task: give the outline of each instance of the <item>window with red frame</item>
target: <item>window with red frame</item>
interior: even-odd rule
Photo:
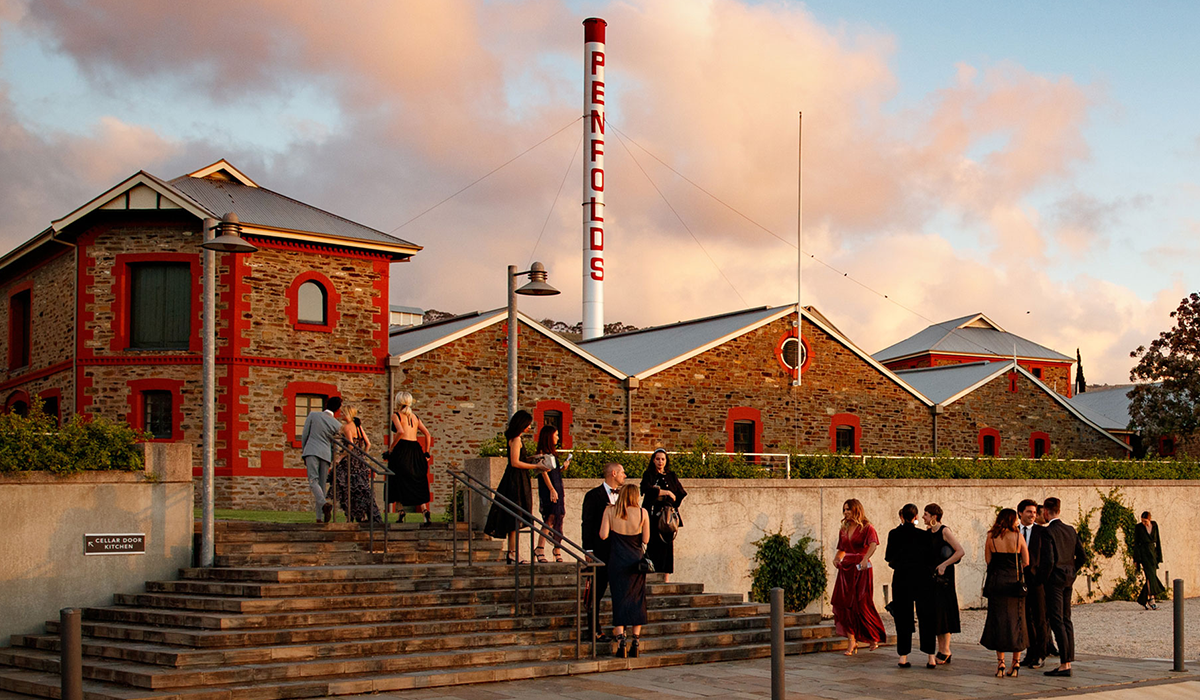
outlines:
[[[1000,453],[1000,436],[998,430],[994,428],[983,428],[979,434],[979,452],[980,456],[997,457]]]
[[[536,429],[540,432],[541,427],[552,426],[558,430],[559,436],[558,448],[571,449],[573,445],[571,432],[573,419],[573,412],[571,406],[565,402],[556,400],[544,400],[536,402],[533,413]]]
[[[165,262],[147,262],[129,264],[130,290],[129,348],[138,349],[161,350],[188,350],[191,338],[193,281],[191,267],[188,263]]]
[[[328,294],[323,284],[315,280],[308,280],[300,285],[297,291],[297,322],[305,324],[327,326]]]
[[[1013,393],[1018,393],[1018,383],[1017,374],[1014,372],[1009,374],[1009,391]]]
[[[855,414],[844,413],[834,415],[831,420],[830,428],[831,450],[836,453],[861,454],[861,419]]]
[[[32,289],[25,289],[12,295],[9,302],[10,336],[9,369],[16,369],[29,366],[31,361],[32,313]]]
[[[1176,444],[1173,437],[1160,437],[1158,445],[1158,455],[1164,457],[1171,457],[1175,456],[1176,450]]]
[[[141,394],[143,424],[141,428],[156,440],[171,440],[174,435],[174,398],[172,392],[167,390],[143,390]]]

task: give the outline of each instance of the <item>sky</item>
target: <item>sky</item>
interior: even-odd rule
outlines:
[[[1005,329],[1072,356],[1078,347],[1090,383],[1128,382],[1131,351],[1171,326],[1170,312],[1200,284],[1200,58],[1192,32],[1200,16],[1195,3],[760,2],[729,0],[521,1],[517,0],[94,2],[0,0],[0,250],[8,250],[139,169],[169,179],[225,158],[261,185],[425,247],[412,261],[392,267],[391,303],[460,313],[504,305],[505,265],[543,261],[560,296],[521,299],[524,313],[574,322],[581,317],[583,18],[606,19],[608,120],[616,135],[607,145],[605,321],[647,326],[797,300],[797,174],[803,170],[803,303],[815,305],[862,348],[872,353],[938,322],[982,311]],[[803,162],[798,169],[797,130],[803,112]]]

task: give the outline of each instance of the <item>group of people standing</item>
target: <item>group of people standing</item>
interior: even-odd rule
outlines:
[[[1061,501],[1052,497],[1040,504],[1027,498],[1015,508],[1002,508],[985,538],[984,555],[987,568],[982,593],[987,599],[987,613],[980,643],[997,654],[996,677],[1017,677],[1021,667],[1041,669],[1047,656],[1058,656],[1058,666],[1043,673],[1048,676],[1071,676],[1075,645],[1071,609],[1073,584],[1084,560],[1083,546],[1076,531],[1060,519]],[[942,507],[932,503],[923,508],[924,530],[916,528],[917,505],[907,503],[899,512],[900,524],[889,533],[884,559],[893,570],[892,599],[887,608],[894,618],[900,668],[911,668],[912,636],[919,630],[919,649],[928,656],[927,669],[951,663],[950,636],[961,631],[953,565],[962,559],[965,551],[951,530],[942,523]],[[856,654],[860,640],[873,649],[886,638],[882,622],[874,606],[871,558],[880,541],[860,502],[852,498],[843,505],[843,517],[835,563],[838,573],[832,601],[836,630],[850,641],[846,655]],[[1151,610],[1164,589],[1156,574],[1162,555],[1158,529],[1147,510],[1135,532],[1132,556],[1146,578],[1138,603]]]
[[[374,472],[366,461],[372,446],[355,406],[344,406],[342,397],[334,396],[326,401],[324,410],[311,412],[306,418],[300,440],[310,490],[313,495],[317,522],[330,523],[335,509],[329,493],[336,491],[338,505],[352,522],[382,522],[382,515],[374,494]],[[387,479],[387,504],[397,506],[401,522],[407,506],[423,512],[426,523],[430,522],[430,477],[429,460],[434,438],[427,427],[412,411],[413,396],[406,391],[396,394],[390,425],[395,436],[385,456],[390,474]],[[337,447],[342,447],[342,457],[334,466],[333,457]],[[423,448],[417,439],[422,434],[426,441]],[[338,436],[345,440],[339,445]]]

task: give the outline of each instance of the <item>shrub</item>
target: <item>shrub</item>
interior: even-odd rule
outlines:
[[[816,551],[807,551],[816,540],[807,536],[803,537],[793,545],[781,529],[778,533],[766,535],[754,543],[757,549],[753,557],[751,600],[767,604],[770,600],[770,589],[777,587],[783,588],[785,609],[790,612],[801,611],[826,591],[827,579],[824,563]]]
[[[58,474],[69,474],[84,471],[138,471],[144,469],[144,459],[136,444],[148,437],[124,423],[116,423],[100,417],[86,419],[78,413],[60,428],[54,419],[43,412],[41,399],[34,397],[28,416],[21,416],[13,413],[0,415],[0,472],[46,471]]]

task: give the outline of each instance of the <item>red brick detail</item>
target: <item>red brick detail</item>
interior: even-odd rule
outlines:
[[[999,431],[995,428],[989,427],[980,430],[978,436],[978,445],[979,449],[978,454],[982,456],[985,455],[984,446],[984,438],[989,435],[994,438],[994,456],[1001,456],[1001,440]]]
[[[1,391],[59,373],[70,368],[72,364],[69,360],[35,371],[24,373],[0,384],[0,391]]]
[[[377,260],[374,264],[375,272],[378,276],[374,285],[376,296],[375,302],[376,312],[375,347],[375,356],[381,367],[385,367],[388,355],[390,311],[389,307],[390,293],[390,263],[386,260]]]
[[[128,393],[127,398],[129,409],[127,420],[129,424],[138,430],[145,430],[144,402],[142,400],[142,392],[156,390],[170,391],[172,395],[172,437],[168,439],[152,439],[148,442],[174,442],[183,438],[183,419],[182,406],[183,402],[182,389],[184,384],[183,380],[177,380],[158,378],[127,380]]]
[[[38,395],[43,401],[53,398],[58,399],[58,409],[54,416],[57,422],[61,424],[62,420],[62,412],[63,408],[62,403],[62,391],[59,387],[40,391]]]
[[[762,440],[763,424],[760,410],[752,407],[739,406],[728,409],[725,423],[726,443],[726,452],[734,452],[734,424],[738,421],[750,420],[754,422],[754,441],[753,452],[762,452]]]
[[[7,397],[4,403],[4,413],[9,413],[14,405],[19,402],[23,401],[27,406],[31,405],[31,400],[29,394],[23,390],[16,390]]]
[[[861,454],[861,423],[860,418],[857,414],[842,413],[838,413],[831,418],[829,431],[830,441],[830,451],[836,453],[837,451],[837,428],[844,426],[850,426],[854,428],[854,439],[853,454]]]
[[[217,253],[225,259],[218,259],[218,270],[222,267],[220,263],[225,262],[223,277],[223,285],[228,291],[229,296],[224,309],[224,321],[229,335],[227,348],[224,354],[218,349],[218,355],[225,354],[234,357],[240,357],[247,346],[245,331],[249,328],[252,311],[248,297],[249,291],[247,280],[251,275],[251,271],[246,261],[246,254],[228,253]]]
[[[573,411],[568,403],[557,400],[545,400],[536,402],[534,412],[534,425],[542,426],[545,412],[555,410],[562,413],[562,428],[560,438],[562,449],[570,449],[574,446],[571,434],[571,429],[573,418]],[[423,439],[423,435],[418,437]]]
[[[1044,440],[1044,454],[1049,454],[1051,451],[1051,441],[1050,437],[1047,433],[1039,431],[1035,431],[1030,434],[1029,443],[1029,455],[1031,458],[1035,456],[1035,441],[1039,439]]]
[[[1009,379],[1009,391],[1013,393],[1018,393],[1018,376],[1016,372],[1011,372],[1007,375]]]
[[[308,474],[304,467],[288,468],[284,467],[284,452],[280,450],[261,451],[260,463],[262,468],[247,470],[244,474],[265,477],[304,477]]]
[[[1176,455],[1177,442],[1173,436],[1162,436],[1158,438],[1157,448],[1158,456],[1163,457],[1172,457]]]
[[[224,442],[224,448],[217,450],[217,458],[223,460],[225,473],[232,474],[247,473],[247,460],[242,451],[248,447],[248,442],[245,436],[249,428],[247,419],[248,409],[243,400],[248,393],[247,382],[249,375],[249,368],[242,363],[234,363],[229,365],[225,375],[225,401],[220,404],[219,419],[225,426],[225,430],[220,432],[218,442]]]
[[[775,356],[781,367],[795,377],[797,372],[786,364],[783,357],[783,347],[788,339],[797,337],[797,333],[794,328],[781,337],[775,348]],[[804,360],[799,369],[801,373],[808,371],[810,365],[813,359],[811,349],[807,338],[801,336],[800,341],[804,351]]]
[[[201,262],[199,255],[188,253],[129,253],[131,254],[116,254],[112,270],[114,301],[113,311],[114,335],[110,348],[110,352],[120,352],[129,349],[130,337],[130,322],[131,280],[128,265],[145,262],[184,262],[190,265],[193,304],[190,315],[189,352],[202,352],[201,325],[201,316],[203,304]]]
[[[33,315],[33,280],[28,280],[9,288],[8,293],[8,338],[9,342],[8,365],[9,369],[18,369],[22,367],[32,366],[34,354],[33,349],[33,325],[32,321]],[[21,329],[23,344],[28,344],[29,350],[25,364],[17,365],[18,348],[20,344],[16,342],[18,335],[13,312],[13,297],[27,290],[30,292],[28,314],[30,318],[26,319],[29,325],[29,330],[27,336],[25,329]]]
[[[257,247],[317,254],[324,256],[366,260],[378,260],[389,261],[393,259],[391,255],[383,253],[347,248],[343,247],[284,240],[247,234],[242,236]]]
[[[295,433],[295,402],[297,394],[320,394],[330,398],[339,395],[339,390],[336,385],[318,382],[300,381],[288,383],[284,391],[283,417],[285,439],[289,441],[292,447],[301,448],[300,436]]]
[[[342,298],[328,277],[316,271],[307,271],[295,277],[287,291],[287,305],[286,309],[289,322],[295,330],[305,331],[332,332],[337,324],[340,317],[337,306]],[[323,288],[326,296],[326,324],[301,323],[298,319],[298,292],[300,285],[310,281],[318,282]]]

